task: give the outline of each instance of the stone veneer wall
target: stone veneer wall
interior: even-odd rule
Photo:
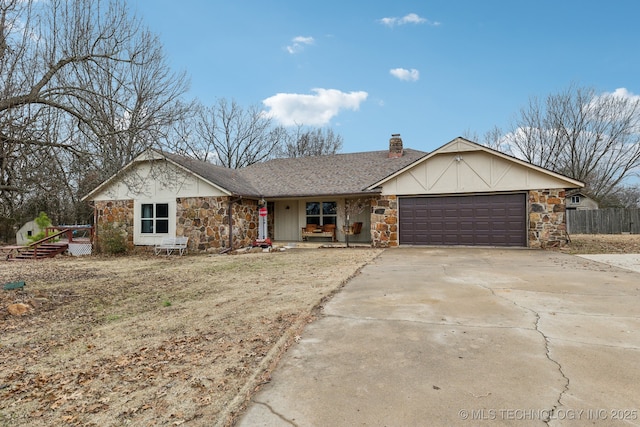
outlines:
[[[176,235],[189,237],[189,249],[203,251],[229,247],[229,219],[228,215],[229,197],[191,197],[191,198],[177,198],[177,224]],[[257,237],[259,216],[257,202],[253,200],[244,200],[233,203],[232,214],[233,240],[233,249],[250,245]]]
[[[568,240],[566,221],[565,189],[546,189],[544,190],[529,190],[529,228],[528,232],[529,240],[529,247],[536,248],[559,247],[564,246]]]
[[[101,252],[100,240],[101,232],[105,231],[105,226],[116,228],[120,228],[124,235],[126,232],[127,245],[131,250],[134,246],[133,242],[134,200],[117,200],[113,201],[95,201],[95,222],[96,226],[95,245],[97,252]]]
[[[397,196],[393,195],[381,196],[377,199],[372,199],[371,204],[371,239],[373,247],[394,247],[399,245],[398,234],[398,211]]]

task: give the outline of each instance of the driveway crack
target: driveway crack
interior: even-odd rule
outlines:
[[[295,427],[299,426],[291,420],[287,419],[286,417],[274,410],[272,406],[265,402],[257,401],[258,400],[253,400],[254,403],[265,406],[270,412],[288,424]]]
[[[535,331],[539,333],[544,340],[545,346],[545,355],[548,360],[557,366],[558,371],[564,380],[564,384],[563,388],[559,394],[555,404],[548,413],[548,417],[542,421],[547,425],[549,424],[559,406],[562,406],[562,399],[565,393],[569,390],[570,380],[564,372],[561,364],[550,355],[550,338],[541,330],[540,325],[541,316],[537,311],[529,307],[527,307],[517,303],[517,302],[502,295],[498,295],[495,290],[487,286],[480,284],[475,284],[478,286],[490,291],[492,295],[510,302],[517,307],[529,311],[535,315]]]
[[[549,339],[544,332],[540,329],[539,324],[541,318],[538,312],[527,307],[521,306],[514,302],[514,304],[525,309],[529,310],[535,314],[536,318],[535,325],[535,329],[543,338],[545,342],[545,352],[547,359],[553,363],[557,366],[558,371],[564,380],[565,384],[562,390],[559,394],[555,404],[551,410],[548,418],[544,420],[545,424],[549,425],[549,423],[559,406],[562,406],[562,398],[569,388],[570,381],[564,372],[562,366],[560,362],[551,357],[549,343]]]

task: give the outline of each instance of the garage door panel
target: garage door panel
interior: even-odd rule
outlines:
[[[464,221],[459,224],[459,229],[461,233],[465,232],[469,234],[472,234],[474,230],[474,226],[473,222],[469,221]]]
[[[421,232],[421,231],[425,232],[428,231],[428,226],[426,222],[419,222],[421,223],[416,223],[415,226],[414,230],[417,232]]]
[[[457,243],[459,238],[458,234],[445,234],[444,237],[444,245],[457,245],[460,243]]]
[[[508,215],[508,209],[504,207],[500,208],[498,207],[494,207],[496,208],[491,209],[491,215],[494,217],[504,217]]]
[[[501,195],[483,195],[403,198],[399,199],[399,213],[400,219],[399,230],[400,244],[452,245],[526,246],[526,194],[503,194]]]
[[[508,223],[507,226],[507,230],[511,232],[522,231],[520,230],[521,224],[515,223],[514,223]]]
[[[470,219],[475,217],[473,216],[476,216],[475,210],[472,208],[463,207],[465,208],[461,208],[458,212],[458,216],[461,218],[468,218]],[[451,212],[456,212],[452,208]]]
[[[473,245],[474,240],[474,236],[470,234],[461,234],[460,237],[460,243],[458,244],[465,245]]]

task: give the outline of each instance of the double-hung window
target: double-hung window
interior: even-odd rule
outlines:
[[[165,234],[169,232],[169,205],[166,203],[161,203],[151,204],[141,204],[141,233],[146,234]]]
[[[329,201],[331,202],[306,202],[306,224],[312,224],[322,225],[331,224],[337,224],[337,202]]]

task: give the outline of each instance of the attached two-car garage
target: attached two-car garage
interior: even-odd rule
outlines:
[[[480,246],[504,246],[527,247],[527,206],[525,193],[491,194],[461,195],[438,197],[402,197],[398,199],[399,209],[399,243],[409,245],[457,245]]]
[[[442,245],[524,247],[553,247],[563,245],[567,240],[565,213],[565,189],[583,187],[583,183],[461,138],[457,138],[409,165],[366,188],[371,191],[380,191],[380,199],[372,202],[371,231],[373,245],[385,246],[412,245]]]

